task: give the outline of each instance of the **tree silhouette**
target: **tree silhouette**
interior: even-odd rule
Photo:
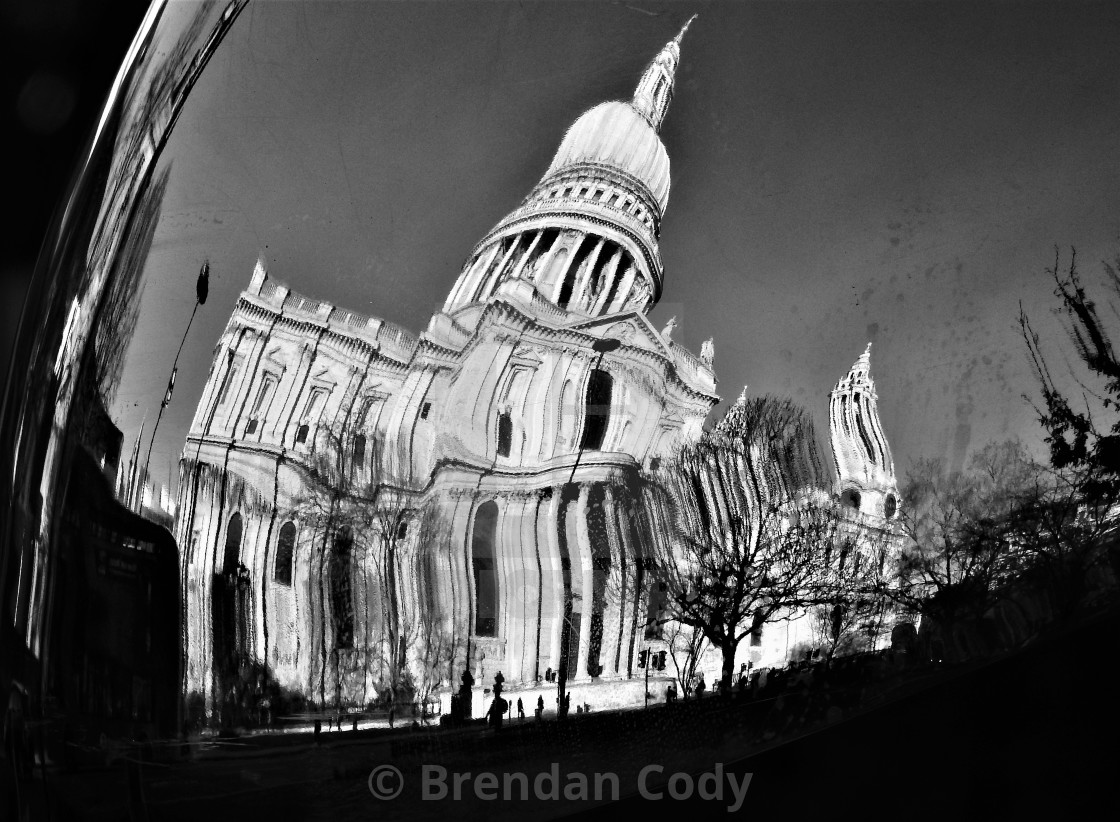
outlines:
[[[1055,281],[1054,293],[1060,302],[1055,312],[1066,319],[1066,330],[1084,370],[1074,376],[1081,390],[1080,402],[1071,399],[1053,378],[1042,350],[1041,341],[1020,304],[1019,323],[1042,392],[1042,406],[1035,406],[1046,435],[1052,465],[1058,469],[1069,469],[1075,472],[1080,493],[1090,500],[1098,498],[1113,499],[1120,487],[1120,364],[1111,342],[1111,333],[1102,320],[1096,302],[1085,288],[1077,268],[1076,251],[1072,250],[1068,269],[1062,274],[1060,253],[1056,248],[1054,266],[1046,271]],[[1120,259],[1119,255],[1113,264],[1102,263],[1109,291],[1120,297]],[[1109,308],[1115,316],[1117,310],[1110,303]]]
[[[861,522],[848,522],[840,524],[836,540],[826,558],[826,579],[827,603],[812,608],[810,615],[815,640],[827,659],[872,648],[889,614],[889,593],[896,564],[895,547],[898,536],[892,527],[877,527]]]
[[[1025,538],[1018,514],[1036,499],[1035,473],[1020,442],[991,443],[972,457],[967,471],[947,471],[942,460],[919,460],[908,475],[901,521],[910,543],[898,560],[899,585],[891,591],[892,597],[904,607],[932,618],[949,637],[956,627],[977,627],[1019,566],[1021,546]]]
[[[837,528],[836,512],[826,490],[828,483],[809,414],[787,399],[764,397],[739,401],[713,430],[680,447],[656,474],[672,514],[670,539],[660,541],[657,571],[666,583],[670,616],[684,625],[696,627],[722,655],[722,682],[729,688],[734,672],[735,652],[741,640],[765,623],[793,617],[800,609],[819,602],[826,596],[825,559]]]
[[[383,434],[367,432],[349,415],[330,425],[319,425],[310,440],[310,452],[296,465],[301,484],[292,499],[290,517],[310,527],[314,535],[310,560],[310,599],[316,614],[314,644],[319,662],[312,674],[323,707],[328,704],[328,684],[335,704],[368,702],[367,681],[373,678],[395,695],[400,688],[402,671],[401,622],[398,584],[399,558],[413,512],[412,493],[384,481],[388,454]],[[343,682],[346,671],[356,677],[360,673],[362,682],[360,692]],[[371,604],[375,610],[377,629],[372,631]]]

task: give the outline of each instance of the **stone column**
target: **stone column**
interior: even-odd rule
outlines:
[[[565,280],[571,267],[578,256],[579,249],[586,240],[586,234],[578,233],[573,241],[568,243],[569,252],[564,262],[564,266],[560,271],[551,289],[552,293],[549,296],[550,301],[557,304]],[[573,284],[572,295],[576,294],[575,284]],[[569,298],[569,304],[571,304],[571,298]]]
[[[603,272],[603,285],[591,309],[592,314],[602,313],[607,306],[607,299],[612,293],[612,287],[620,273],[618,269],[622,259],[623,251],[619,246],[615,251]],[[618,288],[614,288],[613,293],[612,304],[617,300]]]
[[[572,610],[581,613],[578,650],[574,680],[579,681],[589,681],[590,677],[586,671],[589,652],[593,589],[593,572],[591,548],[588,530],[587,513],[590,485],[582,482],[575,506],[574,517],[569,516],[569,521],[574,520],[575,529],[569,528],[569,533],[574,533],[575,539],[569,543],[569,550],[572,555],[573,596],[577,605]],[[575,596],[576,580],[579,580],[578,597]]]
[[[624,506],[629,504],[631,500],[622,500],[616,511],[620,544],[620,557],[625,557],[625,595],[619,603],[620,618],[617,667],[618,676],[628,676],[635,631],[635,609],[640,606],[640,596],[641,592],[638,588],[638,564],[644,561],[639,546],[632,544],[631,512]],[[620,590],[624,589],[620,581]],[[620,578],[622,570],[620,566]]]
[[[543,235],[543,230],[538,230],[535,234],[528,248],[518,261],[511,273],[510,279],[516,279],[520,277],[523,270],[541,239]]]
[[[623,606],[627,590],[623,583],[622,570],[624,561],[622,544],[620,540],[619,527],[620,516],[617,507],[619,503],[609,484],[604,487],[603,509],[610,554],[610,568],[606,584],[606,594],[604,608],[602,646],[600,656],[604,676],[618,676],[619,656],[618,651],[623,625],[620,613]]]
[[[574,285],[570,305],[574,302],[578,305],[586,308],[590,313],[590,304],[592,276],[605,243],[604,239],[600,238],[595,247],[585,260],[583,273]]]
[[[608,307],[606,313],[616,313],[622,310],[630,297],[630,293],[636,274],[635,266],[632,264],[626,267],[621,273],[621,279],[614,298]]]
[[[542,591],[546,606],[542,611],[542,652],[547,652],[547,659],[544,667],[557,671],[559,666],[564,613],[564,596],[563,573],[557,533],[558,517],[562,499],[562,487],[557,487],[552,490],[551,500],[543,509],[541,527],[546,533],[546,539],[541,543]]]
[[[458,285],[445,305],[445,311],[474,301],[483,275],[488,271],[500,247],[500,243],[494,242],[490,248],[482,252],[473,267],[462,276]]]
[[[502,274],[510,260],[520,246],[521,235],[511,235],[510,240],[510,246],[497,265],[489,268],[475,299],[485,299],[492,294]],[[500,250],[500,241],[497,246]]]

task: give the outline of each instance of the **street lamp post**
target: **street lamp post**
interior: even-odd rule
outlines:
[[[649,670],[651,666],[651,654],[647,653],[646,656],[645,673],[644,696],[645,702],[644,707],[648,709],[648,703],[650,695],[649,690]],[[647,646],[647,652],[650,650]]]
[[[561,648],[561,660],[557,670],[558,690],[558,701],[557,712],[558,718],[566,717],[566,683],[569,662],[566,648]],[[617,350],[622,344],[619,339],[607,337],[595,341],[592,345],[592,349],[599,354],[594,369],[598,369],[601,364],[604,354]],[[565,586],[565,592],[566,600],[564,617],[570,644],[571,625],[570,584]],[[582,456],[583,448],[581,438],[581,445],[577,453],[577,457],[565,488],[573,484],[576,471]]]
[[[147,474],[152,450],[160,422],[164,412],[171,400],[177,375],[177,363],[199,306],[205,304],[208,295],[209,279],[209,261],[206,259],[196,281],[196,302],[192,311],[174,359],[168,384],[163,397],[152,433],[147,454],[142,471],[139,475],[138,481],[141,485],[140,500],[137,504],[137,511],[142,510],[143,488],[144,478]],[[132,503],[129,499],[128,504],[131,509]]]

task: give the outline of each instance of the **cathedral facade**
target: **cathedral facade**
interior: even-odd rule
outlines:
[[[442,308],[418,334],[287,289],[259,261],[217,345],[181,458],[175,529],[181,549],[185,640],[184,691],[215,698],[244,659],[259,660],[281,685],[317,701],[362,705],[399,686],[402,671],[413,691],[447,690],[466,668],[480,684],[500,670],[510,685],[553,682],[558,674],[575,684],[630,680],[660,605],[650,546],[664,533],[648,512],[641,478],[682,439],[698,437],[718,398],[711,341],[696,356],[672,339],[672,321],[659,332],[647,319],[665,280],[657,239],[670,192],[670,162],[658,133],[672,98],[683,30],[647,66],[631,100],[601,103],[573,122],[538,185],[472,249]],[[866,371],[859,363],[833,394],[833,445],[844,490],[861,511],[893,517],[894,477]]]

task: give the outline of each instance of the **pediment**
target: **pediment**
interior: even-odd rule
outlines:
[[[576,324],[572,328],[604,338],[615,338],[621,340],[625,345],[642,348],[652,351],[669,359],[674,357],[660,335],[643,314],[636,312],[627,313],[597,318]]]
[[[543,362],[540,352],[536,349],[530,346],[521,345],[515,350],[512,356],[512,362],[519,365],[524,365],[535,368]]]

